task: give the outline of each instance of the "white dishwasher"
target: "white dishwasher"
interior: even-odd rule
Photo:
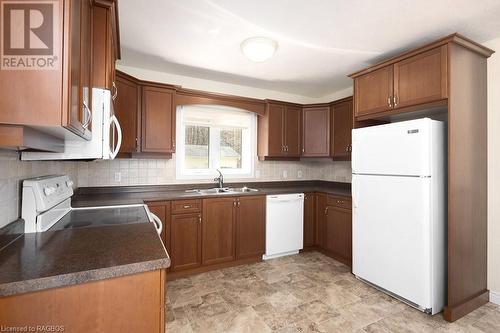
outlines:
[[[298,194],[270,195],[266,196],[266,251],[263,257],[264,260],[292,254],[297,254],[303,247],[303,224],[304,196],[303,192]]]

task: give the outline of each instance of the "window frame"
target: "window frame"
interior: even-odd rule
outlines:
[[[220,132],[225,128],[232,128],[228,126],[213,126],[205,124],[198,124],[201,126],[205,126],[209,127],[209,167],[206,169],[186,169],[184,164],[185,158],[185,126],[183,114],[183,109],[190,106],[178,106],[176,112],[176,154],[175,152],[176,180],[183,180],[193,179],[202,180],[213,180],[214,176],[218,175],[215,169],[219,168],[226,179],[254,178],[255,172],[256,145],[257,141],[257,115],[246,110],[224,106],[214,105],[191,105],[199,108],[220,109],[220,112],[226,112],[231,111],[248,113],[251,118],[249,129],[246,133],[242,131],[242,168],[236,169],[220,168]],[[250,147],[244,150],[244,145],[249,145]]]

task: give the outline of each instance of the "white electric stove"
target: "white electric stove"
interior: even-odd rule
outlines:
[[[73,194],[73,183],[67,175],[47,176],[24,180],[22,195],[22,217],[25,222],[25,233],[31,233],[65,229],[128,224],[150,222],[154,223],[159,235],[162,231],[162,222],[158,217],[149,211],[147,205],[141,204],[75,208],[71,207],[71,198]]]

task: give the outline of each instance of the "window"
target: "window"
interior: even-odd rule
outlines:
[[[179,107],[177,111],[177,140],[176,173],[178,179],[196,178],[201,179],[212,179],[216,174],[215,169],[220,169],[225,177],[241,178],[253,176],[253,164],[255,152],[256,132],[256,115],[239,109],[220,106],[198,106]]]

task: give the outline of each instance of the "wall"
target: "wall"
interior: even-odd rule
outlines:
[[[63,174],[68,174],[72,179],[76,181],[78,177],[77,170],[77,163],[73,162],[28,162],[19,160],[19,155],[17,152],[0,150],[0,227],[4,226],[20,217],[21,189],[21,180],[44,175]]]
[[[119,159],[111,161],[78,162],[78,183],[79,187],[96,186],[111,186],[138,185],[212,182],[213,181],[187,180],[179,181],[175,179],[175,154],[173,159],[167,160]],[[304,160],[299,162],[268,161],[262,162],[256,161],[255,168],[255,178],[233,179],[226,179],[226,182],[244,181],[242,182],[289,180],[324,180],[346,182],[351,182],[351,171],[350,162],[334,162],[330,160],[316,160],[312,161]],[[115,179],[115,174],[120,174],[120,182]],[[298,177],[301,170],[302,176]],[[286,171],[286,178],[283,176]]]
[[[495,52],[488,60],[488,288],[492,293],[492,300],[500,305],[500,203],[500,54]],[[484,44],[486,46],[500,53],[500,37]]]

